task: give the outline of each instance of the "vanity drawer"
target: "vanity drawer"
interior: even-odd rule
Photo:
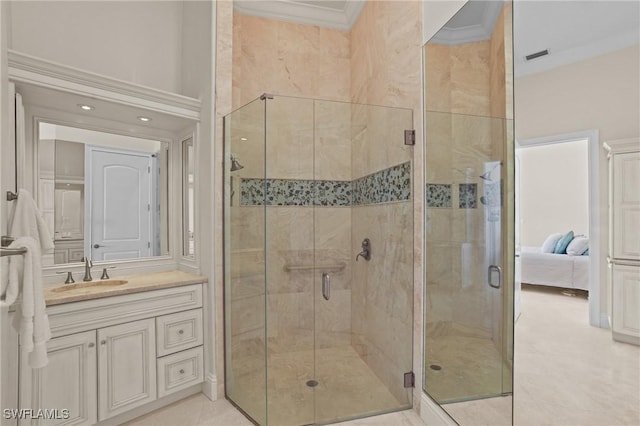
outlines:
[[[162,397],[202,382],[204,378],[203,369],[203,346],[194,348],[160,358],[157,361],[158,397]]]
[[[203,344],[203,312],[201,308],[162,316],[156,318],[157,342],[157,353],[159,357],[167,355],[187,349],[195,347]]]

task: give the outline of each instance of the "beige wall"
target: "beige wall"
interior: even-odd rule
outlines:
[[[142,1],[120,2],[103,1],[87,2],[55,2],[41,1],[27,2],[15,1],[10,4],[11,22],[9,48],[41,58],[131,82],[181,94],[181,62],[182,6],[180,2],[146,2]]]
[[[516,139],[523,140],[590,129],[599,129],[601,141],[629,138],[638,136],[640,132],[639,120],[640,112],[640,81],[637,77],[640,73],[640,45],[631,47],[534,75],[517,78],[515,82],[515,96],[517,116],[516,127]]]
[[[589,235],[588,170],[588,148],[586,140],[582,140],[520,149],[516,152],[519,158],[520,176],[519,192],[520,200],[520,245],[525,246],[540,247],[547,236],[553,233],[565,233],[573,229],[575,235]]]
[[[599,131],[600,143],[610,140],[638,137],[640,133],[640,79],[640,44],[600,56],[515,80],[516,141],[595,129]],[[606,260],[609,234],[607,204],[608,197],[607,192],[608,185],[606,152],[600,148],[599,176],[600,258],[600,314],[606,315],[609,296],[606,284]]]

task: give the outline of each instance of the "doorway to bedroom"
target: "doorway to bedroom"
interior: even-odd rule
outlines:
[[[518,240],[520,248],[520,277],[525,290],[544,290],[548,292],[587,300],[589,288],[589,186],[588,138],[574,140],[559,140],[554,143],[525,145],[516,150],[518,181]],[[583,321],[588,324],[588,312]]]

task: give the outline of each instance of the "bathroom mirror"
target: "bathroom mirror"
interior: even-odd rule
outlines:
[[[38,204],[53,236],[55,245],[53,263],[57,265],[84,261],[85,257],[94,261],[131,259],[167,255],[168,249],[166,204],[168,191],[167,173],[168,145],[163,142],[83,129],[40,121],[38,125]]]
[[[512,425],[513,354],[514,210],[513,173],[512,2],[490,1],[469,1],[424,46],[426,144],[425,151],[426,180],[425,184],[426,204],[425,246],[424,391],[461,425],[483,424]]]
[[[194,153],[193,138],[182,141],[182,204],[183,208],[182,217],[182,230],[183,252],[183,256],[193,256],[195,253],[195,178],[194,168],[195,164]]]
[[[192,149],[196,122],[190,119],[156,111],[24,83],[16,83],[16,90],[24,105],[25,151],[27,170],[23,187],[30,188],[54,238],[54,253],[43,256],[43,266],[77,265],[87,258],[97,262],[167,258],[173,255],[193,255],[192,227],[183,253],[180,237],[182,201],[193,204],[193,189],[183,198],[181,194],[181,142],[189,140]],[[185,153],[193,164],[192,150]],[[187,167],[186,178],[194,173]],[[193,209],[185,207],[186,214]]]

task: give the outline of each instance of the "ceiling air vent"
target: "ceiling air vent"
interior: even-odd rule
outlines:
[[[549,54],[549,50],[547,49],[545,49],[525,56],[525,59],[528,61],[544,56]]]

